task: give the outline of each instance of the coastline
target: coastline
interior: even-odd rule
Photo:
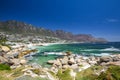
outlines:
[[[15,48],[16,47],[11,48],[13,49],[5,53],[12,55],[12,56],[13,58],[9,60],[12,61],[12,65],[10,66],[12,70],[16,70],[22,67],[25,67],[23,68],[22,69],[22,74],[23,72],[22,76],[24,76],[28,75],[34,78],[37,77],[43,78],[47,78],[51,80],[58,80],[54,78],[49,72],[51,72],[55,74],[57,74],[61,68],[64,72],[64,70],[70,69],[70,71],[73,71],[69,73],[72,74],[68,76],[74,76],[75,78],[76,74],[90,68],[91,67],[97,65],[95,64],[102,66],[107,66],[112,64],[113,65],[119,65],[120,58],[120,55],[118,54],[111,55],[107,55],[102,57],[97,57],[93,56],[87,57],[81,55],[77,55],[73,54],[70,52],[66,53],[63,57],[55,59],[56,60],[51,60],[48,61],[47,60],[48,64],[53,65],[49,68],[45,67],[43,67],[40,65],[35,63],[29,64],[27,64],[28,61],[26,60],[24,56],[29,55],[31,54],[33,49],[32,48],[32,47],[37,46],[47,46],[51,45],[60,44],[58,43],[41,43],[43,44],[39,43],[41,44],[28,44],[30,45],[24,44],[20,46]],[[38,71],[36,74],[36,71],[34,73],[34,70],[36,70],[39,71],[39,69],[43,71],[44,73],[44,75],[38,74]],[[22,54],[24,55],[20,55],[22,56],[18,58],[14,56],[13,55],[17,54],[16,53]],[[67,43],[59,43],[61,44],[65,44]],[[117,61],[114,61],[115,59]],[[116,57],[118,57],[119,55],[119,58]],[[22,75],[18,76],[19,77]],[[113,61],[111,61],[112,59]],[[106,62],[107,60],[107,64]],[[9,63],[8,61],[7,63]],[[77,69],[77,72],[76,71]]]

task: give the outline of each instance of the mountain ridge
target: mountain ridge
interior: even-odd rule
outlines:
[[[0,31],[6,32],[8,33],[17,34],[15,33],[19,34],[23,34],[28,36],[29,35],[33,35],[31,36],[35,35],[44,36],[55,37],[65,40],[67,40],[81,42],[107,42],[107,40],[103,38],[96,38],[89,34],[76,34],[76,35],[70,32],[67,32],[63,30],[57,30],[53,31],[49,29],[46,29],[42,27],[37,27],[30,24],[27,24],[27,23],[14,20],[9,20],[7,21],[0,21]]]

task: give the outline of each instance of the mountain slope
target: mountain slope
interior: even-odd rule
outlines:
[[[81,42],[106,42],[106,40],[102,38],[96,38],[91,35],[87,34],[81,34],[75,35],[70,32],[66,32],[62,30],[58,30],[54,31],[48,29],[40,28],[34,26],[30,24],[27,24],[23,22],[19,22],[14,20],[10,20],[8,21],[0,22],[0,31],[14,34],[22,34],[23,36],[27,35],[28,36],[30,35],[35,36],[33,35],[46,36],[55,37],[65,40],[67,40]]]

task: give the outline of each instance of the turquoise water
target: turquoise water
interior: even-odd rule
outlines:
[[[86,56],[92,56],[90,55],[95,56],[99,56],[113,54],[117,53],[116,54],[120,53],[120,42],[110,42],[112,43],[97,44],[93,43],[95,44],[86,43],[88,44],[83,43],[79,44],[60,44],[45,46],[39,46],[35,47],[38,51],[38,53],[37,54],[33,56],[33,60],[30,62],[35,62],[41,64],[42,66],[46,66],[45,65],[48,60],[53,60],[57,57],[60,56],[59,53],[62,52],[70,51],[75,54],[78,54]],[[49,55],[44,55],[44,53],[48,54]]]

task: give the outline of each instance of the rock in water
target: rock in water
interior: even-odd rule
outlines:
[[[54,65],[55,60],[49,60],[47,63],[52,65],[53,63]]]

